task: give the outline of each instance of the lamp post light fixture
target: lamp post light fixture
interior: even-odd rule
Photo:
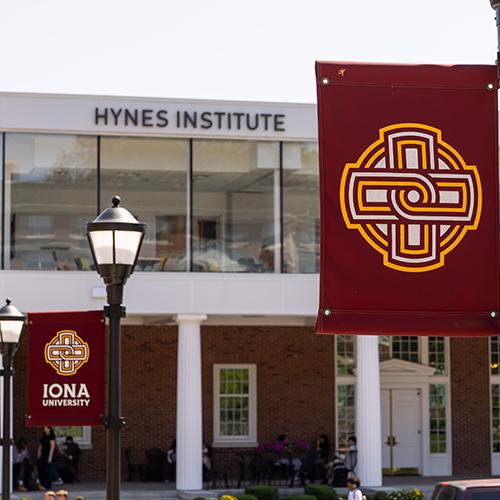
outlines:
[[[121,338],[120,326],[121,318],[125,316],[125,307],[122,306],[123,290],[125,283],[134,270],[145,233],[145,224],[141,223],[127,210],[119,206],[121,199],[116,195],[112,200],[112,206],[106,209],[92,222],[87,224],[87,234],[96,268],[106,286],[108,305],[104,308],[105,314],[109,319],[109,326],[108,401],[108,412],[105,423],[107,431],[106,482],[107,500],[118,500],[120,496],[121,455],[120,446],[120,434],[125,423],[121,416]]]
[[[13,374],[13,358],[19,344],[19,340],[26,317],[15,306],[11,304],[11,299],[8,298],[5,305],[0,309],[0,351],[2,355],[3,369],[2,368],[3,382],[3,420],[2,443],[2,500],[9,500],[10,496],[10,472],[11,468],[10,455],[12,441],[11,434],[11,381]]]

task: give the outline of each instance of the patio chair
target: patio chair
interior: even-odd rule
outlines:
[[[219,464],[217,460],[217,454],[212,450],[210,461],[210,470],[205,468],[204,472],[205,472],[203,480],[211,489],[216,489],[221,480],[227,490],[229,488],[228,475],[226,470],[219,468]]]
[[[158,481],[163,482],[165,479],[165,473],[166,455],[164,451],[156,447],[155,447],[145,450],[146,459],[145,472],[145,481]]]
[[[239,455],[239,467],[240,471],[237,486],[238,490],[247,478],[251,483],[255,482],[256,476],[255,464],[256,458],[256,453],[243,453]]]
[[[144,473],[144,468],[143,464],[134,463],[131,456],[133,451],[129,448],[125,448],[124,453],[125,451],[125,460],[127,467],[128,471],[128,475],[127,480],[129,483],[132,479],[134,473],[138,473],[140,481],[144,481],[143,471]]]

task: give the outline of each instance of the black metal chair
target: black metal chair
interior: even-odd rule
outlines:
[[[127,466],[128,474],[127,481],[131,482],[134,473],[138,473],[140,481],[144,481],[144,468],[143,464],[134,463],[131,456],[133,451],[129,448],[125,448],[124,453],[125,451],[125,461]]]
[[[239,455],[239,477],[237,486],[238,490],[247,478],[251,484],[256,482],[256,455],[253,451],[252,453],[243,453]]]
[[[158,481],[163,482],[165,479],[165,473],[166,455],[164,451],[156,447],[155,447],[145,450],[146,459],[145,472],[145,481]]]
[[[217,459],[217,454],[211,449],[210,456],[210,467],[208,470],[204,465],[204,476],[203,481],[212,489],[216,489],[221,480],[227,490],[229,487],[228,474],[226,470],[221,469],[219,466],[220,465]]]

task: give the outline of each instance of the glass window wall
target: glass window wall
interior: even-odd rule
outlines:
[[[191,150],[189,140],[160,138],[108,137],[50,134],[27,134],[5,133],[4,268],[32,270],[91,270],[93,264],[85,233],[85,223],[94,218],[99,208],[104,209],[115,194],[120,195],[124,206],[147,224],[147,232],[138,262],[138,271],[187,271],[312,273],[319,270],[319,203],[316,143],[283,143],[281,156],[279,142],[226,140],[193,140]],[[192,185],[188,184],[192,164]]]
[[[101,210],[110,204],[113,195],[117,194],[121,196],[123,205],[141,221],[147,224],[146,233],[137,264],[137,271],[189,271],[186,241],[187,186],[189,162],[189,144],[187,140],[168,139],[158,138],[102,137],[100,149],[101,153]]]
[[[206,140],[194,140],[193,145],[193,184],[192,188],[193,198],[193,271],[224,272],[272,272],[278,268],[279,250],[277,243],[279,239],[276,229],[276,208],[279,206],[275,197],[276,187],[279,187],[279,144],[274,142]]]
[[[319,202],[319,187],[318,150],[317,143],[283,143],[283,266],[283,272],[290,273],[319,273],[319,256],[320,234],[319,221],[320,217]]]
[[[92,259],[86,236],[85,223],[95,217],[97,206],[96,166],[97,162],[97,137],[69,135],[10,134],[6,135],[5,152],[5,196],[4,263],[5,268],[25,270],[91,270]]]

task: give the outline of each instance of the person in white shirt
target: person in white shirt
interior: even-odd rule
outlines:
[[[363,500],[363,495],[360,489],[360,481],[357,477],[353,476],[354,477],[350,477],[347,481],[347,487],[349,491],[348,493],[347,500]]]

